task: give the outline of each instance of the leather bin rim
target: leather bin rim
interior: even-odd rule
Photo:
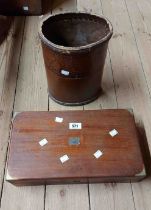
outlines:
[[[77,53],[91,51],[92,48],[97,47],[103,43],[109,41],[113,34],[113,27],[111,22],[104,16],[100,15],[100,16],[93,14],[82,12],[64,12],[66,13],[61,13],[53,15],[51,14],[41,20],[39,26],[39,35],[42,42],[50,48],[55,51],[66,54]],[[95,17],[93,18],[101,19],[105,20],[109,27],[109,32],[106,36],[99,40],[90,44],[84,45],[85,46],[71,47],[67,47],[55,44],[49,40],[43,35],[42,31],[42,27],[45,21],[47,21],[49,18],[54,17],[68,15],[77,15],[77,17],[80,13],[80,15],[89,16],[91,18]]]

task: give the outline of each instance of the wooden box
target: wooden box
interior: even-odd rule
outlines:
[[[133,116],[126,110],[101,110],[97,111],[75,111],[53,112],[23,112],[16,115],[12,125],[12,133],[9,148],[9,156],[7,166],[6,180],[16,185],[28,185],[51,184],[80,183],[111,182],[118,182],[139,181],[145,177],[145,169],[141,152],[136,128]],[[40,143],[46,144],[41,147]]]
[[[42,1],[40,0],[10,0],[12,1],[8,0],[0,0],[0,14],[7,15],[40,15],[42,12]]]

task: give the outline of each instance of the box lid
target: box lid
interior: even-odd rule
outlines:
[[[108,181],[114,181],[119,179],[121,181],[142,178],[145,176],[145,170],[139,143],[135,122],[133,116],[126,110],[98,110],[93,111],[79,111],[47,112],[24,112],[17,114],[13,122],[11,138],[9,148],[9,154],[6,180],[16,184],[26,185],[27,184],[62,183],[79,180],[83,180],[83,182]]]

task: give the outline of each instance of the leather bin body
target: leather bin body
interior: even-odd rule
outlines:
[[[68,105],[74,104],[75,105],[84,104],[95,99],[100,93],[101,87],[101,83],[104,65],[107,50],[108,42],[105,42],[104,44],[98,47],[94,48],[89,52],[65,54],[58,53],[52,50],[47,46],[43,43],[42,45],[45,64],[48,83],[48,88],[50,96],[52,97],[61,103]],[[68,77],[61,74],[62,69],[63,70],[71,73]]]
[[[40,28],[39,34],[42,42],[42,46],[45,66],[47,75],[49,96],[57,102],[61,104],[68,105],[81,105],[86,104],[92,101],[97,98],[100,94],[102,77],[107,50],[108,44],[113,32],[112,27],[109,21],[103,17],[100,17],[93,15],[85,13],[66,13],[58,15],[49,16],[42,21]]]

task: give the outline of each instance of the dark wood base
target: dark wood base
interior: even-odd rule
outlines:
[[[16,186],[31,186],[48,185],[53,185],[76,184],[87,184],[108,183],[130,183],[128,182],[134,183],[142,181],[145,178],[146,174],[145,172],[142,176],[134,177],[107,177],[101,178],[85,179],[79,178],[81,179],[74,178],[76,179],[59,179],[61,180],[56,179],[52,179],[48,180],[49,179],[43,180],[45,179],[30,180],[7,180],[7,177],[6,178],[7,181]],[[9,176],[8,178],[9,179]]]
[[[41,0],[27,0],[29,1],[21,0],[0,0],[0,14],[5,15],[16,15],[14,16],[19,15],[38,15],[42,14],[42,4]]]
[[[0,44],[4,41],[8,34],[10,27],[11,27],[12,19],[11,17],[0,16]]]

